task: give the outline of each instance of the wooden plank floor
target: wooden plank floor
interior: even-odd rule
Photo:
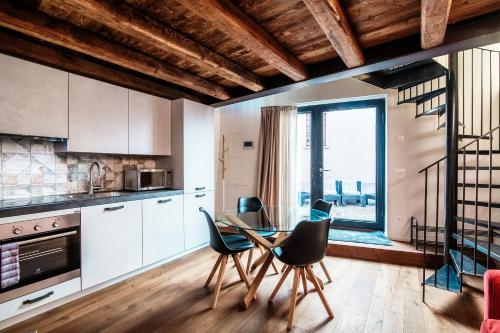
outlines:
[[[211,291],[202,287],[217,256],[212,250],[205,249],[65,305],[9,328],[5,332],[67,332],[77,333],[94,332],[286,332],[288,304],[292,278],[288,278],[272,304],[267,304],[267,298],[276,284],[279,276],[269,272],[258,292],[258,298],[247,311],[240,311],[238,305],[246,289],[243,283],[238,283],[238,276],[232,260],[229,264],[216,310],[209,310],[209,296]],[[330,322],[316,292],[310,292],[305,298],[300,287],[293,332],[478,332],[482,317],[482,291],[468,287],[464,287],[464,293],[460,295],[427,288],[427,304],[421,303],[421,289],[419,283],[421,272],[419,268],[350,259],[327,257],[325,261],[333,277],[333,283],[325,285],[325,292],[336,317]],[[323,277],[322,272],[316,267],[317,275]]]

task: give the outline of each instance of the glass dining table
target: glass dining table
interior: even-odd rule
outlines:
[[[267,250],[253,265],[261,264],[261,267],[254,279],[248,291],[240,304],[243,309],[247,309],[254,298],[257,290],[261,283],[274,258],[271,249],[280,245],[301,221],[319,221],[330,218],[329,214],[315,209],[304,209],[304,207],[278,206],[263,206],[260,210],[256,211],[232,209],[225,210],[222,214],[216,216],[217,220],[224,230],[228,231],[232,230],[235,232],[244,234],[253,241]],[[274,242],[259,235],[263,232],[276,232],[276,237]]]

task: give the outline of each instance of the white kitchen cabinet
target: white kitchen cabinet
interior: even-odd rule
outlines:
[[[201,191],[210,191],[214,190],[214,165],[215,161],[214,154],[214,111],[212,107],[188,100],[184,99],[179,99],[172,102],[172,139],[175,143],[172,155],[172,160],[166,165],[174,169],[174,187],[183,188],[185,193],[191,193]]]
[[[82,289],[91,287],[133,271],[142,267],[142,222],[141,201],[130,201],[125,202],[81,208],[81,243]]]
[[[129,154],[152,155],[171,155],[171,101],[163,98],[131,90],[129,92]]]
[[[68,138],[68,73],[31,62],[0,54],[0,133],[5,134]]]
[[[213,191],[207,191],[203,192],[184,194],[184,233],[185,251],[208,243],[210,239],[207,221],[205,215],[198,210],[202,206],[210,215],[213,219],[214,213],[214,195]]]
[[[142,200],[143,226],[143,266],[149,265],[180,253],[184,251],[184,233],[183,210],[183,195],[169,196]]]
[[[128,154],[128,89],[106,83],[77,75],[69,74],[69,136],[66,149],[70,152],[82,152]]]

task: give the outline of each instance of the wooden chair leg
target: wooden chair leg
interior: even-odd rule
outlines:
[[[223,255],[221,262],[220,268],[216,284],[211,302],[210,306],[213,310],[216,306],[221,287],[223,277],[226,266],[228,260],[228,256],[227,255]]]
[[[292,268],[291,266],[285,265],[286,267],[286,269],[284,273],[281,277],[278,283],[272,293],[268,300],[268,302],[272,302],[275,296],[279,290],[286,279],[288,275]]]
[[[212,279],[220,264],[223,256],[224,255],[220,254],[206,282],[204,286],[205,288],[208,287]]]
[[[292,327],[295,312],[297,293],[300,275],[300,268],[298,267],[294,267],[294,277],[292,291],[290,302],[290,305],[288,319],[288,323],[287,327],[289,331]]]
[[[251,248],[249,251],[247,265],[246,269],[246,273],[247,275],[250,271],[250,269],[252,261],[253,254],[254,248]]]
[[[286,264],[283,264],[281,271],[282,274],[285,270],[286,270],[287,266]]]
[[[302,278],[302,282],[304,295],[306,295],[308,293],[307,286],[306,275],[304,266],[300,268],[300,273]]]
[[[321,279],[320,279],[315,276],[315,278],[319,285],[322,290],[324,289],[324,284]],[[309,281],[313,282],[312,276],[311,275],[307,269],[306,272],[306,276]],[[311,267],[311,271],[314,276],[314,273]]]
[[[332,310],[321,288],[320,287],[318,282],[312,271],[311,267],[306,267],[306,269],[311,276],[313,283],[318,294],[328,314],[330,319],[333,319],[334,315]]]
[[[238,254],[233,254],[232,256],[239,275],[241,279],[245,284],[248,290],[250,288],[250,284],[247,276],[241,264],[240,258],[239,258]]]
[[[325,264],[323,260],[321,260],[320,263],[320,265],[324,273],[327,278],[328,282],[331,283],[332,281],[332,279]]]
[[[275,272],[275,274],[279,274],[279,272],[274,262],[275,261],[271,262],[271,264]]]

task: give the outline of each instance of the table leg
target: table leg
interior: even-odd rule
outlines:
[[[246,310],[249,306],[252,301],[253,300],[257,290],[261,283],[266,273],[269,268],[274,257],[272,253],[268,252],[265,260],[256,276],[253,281],[249,289],[245,295],[240,305],[242,309]]]

